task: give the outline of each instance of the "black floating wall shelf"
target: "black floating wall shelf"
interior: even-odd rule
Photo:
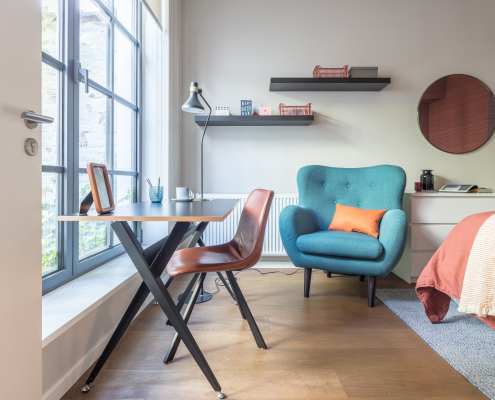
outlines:
[[[309,126],[314,120],[314,115],[297,115],[285,116],[275,115],[253,116],[246,116],[233,115],[229,116],[211,116],[208,126]],[[199,126],[204,126],[208,116],[195,116],[194,119]]]
[[[271,78],[270,85],[270,91],[380,91],[385,87],[391,83],[391,78]]]

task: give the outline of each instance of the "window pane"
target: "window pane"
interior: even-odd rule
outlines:
[[[42,173],[42,277],[59,270],[58,253],[59,246],[58,224],[57,220],[58,212],[58,179],[59,175],[55,173]]]
[[[117,18],[133,36],[135,34],[136,8],[136,4],[135,0],[114,0],[114,14]]]
[[[111,227],[109,222],[79,222],[79,258],[80,260],[102,251],[110,247],[110,235],[109,235]],[[90,190],[89,178],[87,174],[79,174],[79,203],[84,199],[91,189]],[[94,203],[91,209],[94,210]]]
[[[133,133],[135,124],[134,111],[116,101],[114,103],[114,170],[133,171],[133,154],[135,154],[135,149],[133,137]]]
[[[42,51],[50,55],[55,58],[59,59],[59,34],[58,27],[59,23],[58,0],[42,0]]]
[[[90,79],[108,88],[109,86],[109,43],[110,19],[104,11],[89,0],[80,0],[80,58],[81,66],[88,69]]]
[[[114,89],[115,93],[130,102],[135,103],[135,45],[117,28],[114,30],[115,34],[115,48],[114,69],[115,73],[114,80]]]
[[[107,97],[97,91],[90,89],[90,93],[86,93],[80,89],[79,120],[79,167],[86,168],[87,162],[95,162],[107,165],[107,161],[110,160],[109,151],[110,136],[108,118],[110,114],[109,110],[111,103]],[[107,167],[111,170],[111,165]]]
[[[58,110],[59,76],[60,72],[54,68],[42,62],[42,114],[54,118],[54,122],[50,124],[41,124],[42,132],[42,147],[41,145],[42,161],[42,165],[59,165],[58,148],[58,120]]]

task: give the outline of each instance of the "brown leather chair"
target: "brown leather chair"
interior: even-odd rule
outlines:
[[[199,278],[184,315],[184,320],[187,322],[207,272],[226,272],[229,281],[234,293],[242,318],[247,320],[256,342],[259,348],[266,349],[267,347],[232,272],[246,269],[255,265],[259,260],[261,255],[266,224],[274,193],[275,192],[256,188],[249,196],[243,209],[236,234],[230,242],[220,245],[190,248],[176,251],[167,266],[168,274],[172,277],[187,274],[198,274]],[[178,345],[178,334],[173,343],[164,361],[169,363],[173,358]],[[188,292],[183,294],[187,296]]]

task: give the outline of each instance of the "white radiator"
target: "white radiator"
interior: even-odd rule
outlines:
[[[205,194],[205,198],[232,199],[240,199],[240,201],[231,214],[222,222],[210,222],[203,236],[206,245],[214,245],[229,242],[235,235],[240,217],[246,200],[248,196],[247,194]],[[267,223],[264,240],[262,255],[266,256],[273,255],[277,256],[286,255],[280,236],[279,229],[279,215],[282,209],[289,205],[298,205],[298,193],[293,194],[275,194],[272,204]]]

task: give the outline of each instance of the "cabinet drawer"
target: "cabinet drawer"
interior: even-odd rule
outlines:
[[[411,278],[418,278],[423,270],[426,266],[435,252],[426,252],[414,253],[415,252],[411,253]]]
[[[412,198],[411,223],[457,223],[467,216],[474,214],[491,211],[495,211],[495,197],[480,197],[476,198],[464,197],[454,198],[456,197],[426,197],[424,198]]]
[[[423,224],[419,225],[411,225],[411,251],[436,251],[447,237],[450,232],[455,226],[455,224]]]

